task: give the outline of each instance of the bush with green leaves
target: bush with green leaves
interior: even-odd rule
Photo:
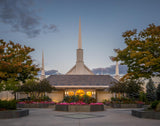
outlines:
[[[160,102],[160,101],[154,101],[153,103],[152,101],[151,108],[155,110],[157,106]]]
[[[63,102],[71,103],[74,102],[80,102],[80,101],[85,103],[89,103],[87,104],[91,103],[95,103],[96,101],[96,99],[92,97],[90,97],[87,95],[80,96],[78,95],[75,95],[71,96],[65,96],[63,100]]]
[[[159,112],[160,112],[160,101],[156,107],[156,111]]]
[[[160,100],[160,84],[159,84],[156,90],[156,96],[157,100]]]
[[[125,97],[116,98],[112,97],[111,100],[112,103],[127,104],[135,103],[135,100]]]
[[[151,102],[155,100],[156,100],[156,89],[152,80],[153,79],[149,79],[149,81],[146,86],[146,96],[148,101]]]
[[[111,93],[116,93],[127,94],[127,98],[128,97],[132,99],[138,99],[139,97],[139,92],[142,91],[143,87],[142,89],[142,82],[137,80],[133,80],[134,79],[130,80],[127,80],[115,83],[112,87],[109,88],[109,91],[113,92]]]
[[[16,108],[16,100],[6,101],[8,100],[2,100],[4,101],[0,100],[0,110],[15,110]]]
[[[37,101],[35,100],[42,100],[40,101],[45,100],[51,100],[46,96],[45,95],[46,91],[47,93],[51,93],[53,89],[54,90],[56,89],[50,85],[48,80],[44,79],[43,80],[39,82],[35,80],[30,80],[26,81],[23,85],[21,85],[17,91],[21,92],[25,92],[28,96],[29,94],[31,98],[31,100]]]
[[[146,93],[142,92],[140,92],[139,97],[139,101],[146,102],[147,102],[147,100]]]

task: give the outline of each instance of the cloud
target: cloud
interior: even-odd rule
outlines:
[[[41,18],[37,15],[37,11],[33,9],[34,5],[34,4],[33,0],[0,0],[0,22],[4,23],[5,24],[9,24],[11,27],[11,31],[14,32],[21,32],[25,33],[28,37],[35,37],[41,33],[43,31],[48,32],[52,32],[56,30],[56,26],[52,24],[50,25],[46,25],[46,28],[43,28],[41,21]]]
[[[110,67],[102,68],[96,68],[91,71],[95,74],[115,74],[115,71],[116,65],[111,65]],[[119,73],[122,74],[126,74],[128,69],[129,68],[125,65],[119,65]]]
[[[44,33],[55,32],[57,29],[56,25],[52,24],[49,25],[45,24],[44,26],[43,24],[43,29]]]

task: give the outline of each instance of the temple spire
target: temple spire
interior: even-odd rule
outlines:
[[[82,41],[81,36],[81,19],[79,16],[79,33],[78,42],[77,57],[76,63],[74,67],[69,70],[66,74],[69,75],[94,75],[94,73],[84,64],[83,57]]]
[[[116,61],[116,70],[115,74],[118,75],[119,75],[119,70],[118,61]]]
[[[82,49],[82,44],[81,31],[81,18],[79,16],[79,32],[78,45],[78,49]]]
[[[44,52],[42,50],[42,62],[41,75],[41,79],[40,77],[41,80],[45,79],[45,75],[44,64]]]
[[[118,80],[120,79],[119,70],[118,60],[117,62],[116,60],[116,64],[115,77],[114,78]]]

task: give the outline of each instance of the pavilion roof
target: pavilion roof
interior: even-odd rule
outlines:
[[[47,79],[50,83],[52,85],[59,88],[107,88],[113,85],[115,81],[116,82],[118,81],[109,75],[52,75],[47,78]]]

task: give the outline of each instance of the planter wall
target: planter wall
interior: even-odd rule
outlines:
[[[142,108],[144,106],[141,104],[111,104],[111,107],[116,108]]]
[[[57,111],[61,111],[76,112],[84,112],[99,111],[104,111],[104,105],[56,105],[55,110]]]
[[[0,119],[14,118],[23,117],[29,115],[29,110],[9,110],[7,111],[0,111]]]
[[[68,111],[68,105],[56,105],[55,108],[56,111]]]
[[[55,104],[17,104],[17,108],[52,108],[54,105]]]
[[[71,112],[90,112],[90,105],[69,105],[68,107],[68,111]]]
[[[104,111],[104,105],[90,105],[90,111]]]
[[[140,118],[144,118],[155,119],[159,119],[160,121],[160,112],[149,111],[137,110],[132,110],[132,115]]]

